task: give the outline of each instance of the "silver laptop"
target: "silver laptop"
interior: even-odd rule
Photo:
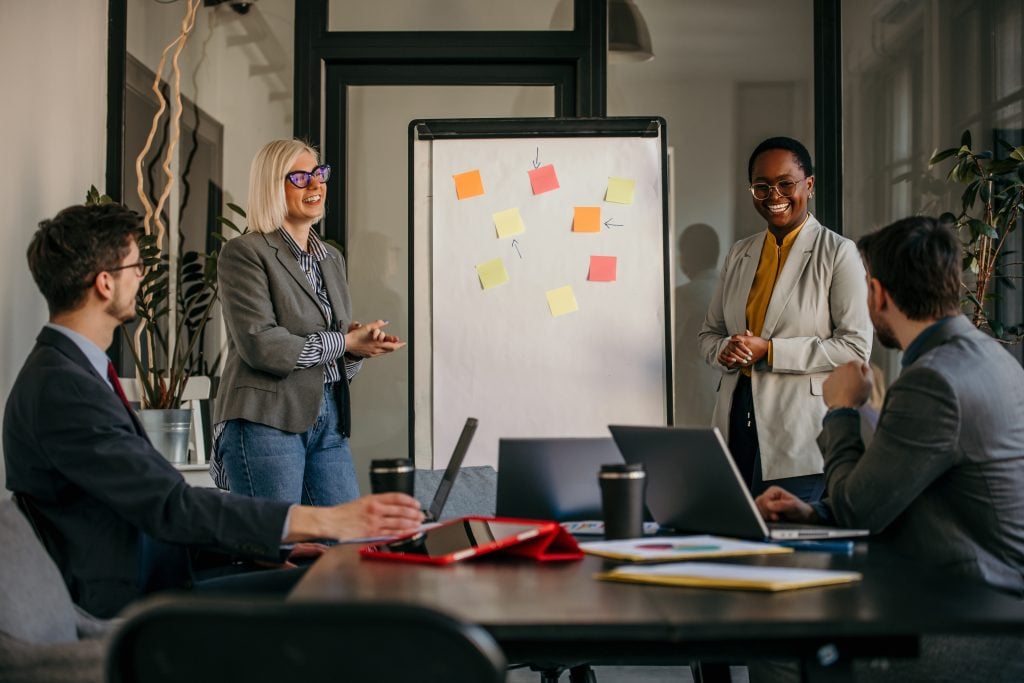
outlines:
[[[439,481],[437,490],[428,509],[424,510],[425,522],[429,523],[438,521],[460,470],[470,444],[477,428],[478,422],[477,418],[469,417],[466,421],[444,473]]]
[[[867,536],[867,530],[796,524],[766,524],[759,513],[718,428],[686,429],[682,428],[609,426],[613,437],[627,463],[642,463],[647,473],[646,504],[655,520],[662,526],[682,532],[701,533],[756,540],[810,540]]]

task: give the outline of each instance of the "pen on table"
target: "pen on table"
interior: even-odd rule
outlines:
[[[808,551],[827,552],[839,554],[852,554],[854,549],[854,541],[850,540],[782,540],[775,542],[779,545],[792,548],[798,551]]]

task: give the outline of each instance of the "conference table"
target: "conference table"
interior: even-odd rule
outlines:
[[[317,560],[289,595],[289,601],[349,601],[410,603],[440,610],[483,627],[500,643],[510,662],[529,663],[540,668],[589,663],[600,665],[681,665],[691,661],[740,663],[753,658],[797,658],[802,662],[806,681],[851,681],[853,659],[917,656],[921,635],[1024,633],[1024,602],[979,584],[907,561],[879,546],[859,542],[853,555],[812,552],[738,558],[722,562],[857,570],[864,580],[853,584],[768,593],[746,591],[640,585],[595,580],[593,574],[621,563],[588,556],[581,561],[542,563],[524,559],[483,557],[442,567],[361,559],[354,545],[335,546]]]

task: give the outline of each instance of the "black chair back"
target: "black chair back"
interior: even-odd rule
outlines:
[[[117,683],[211,682],[244,681],[248,683],[298,681],[305,683],[329,682],[501,683],[506,677],[506,660],[500,648],[485,630],[433,610],[404,604],[332,604],[288,603],[280,601],[183,598],[159,598],[142,603],[114,637],[107,659],[108,682]]]

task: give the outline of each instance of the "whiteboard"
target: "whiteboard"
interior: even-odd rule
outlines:
[[[480,422],[465,464],[496,466],[500,437],[608,436],[608,424],[663,425],[671,421],[669,291],[669,252],[665,167],[666,144],[664,120],[652,118],[592,120],[529,119],[414,121],[410,126],[411,361],[411,449],[419,467],[444,467],[467,415]],[[461,199],[455,176],[477,172],[483,188],[464,187]],[[550,173],[552,165],[558,184],[534,187],[530,172]]]

